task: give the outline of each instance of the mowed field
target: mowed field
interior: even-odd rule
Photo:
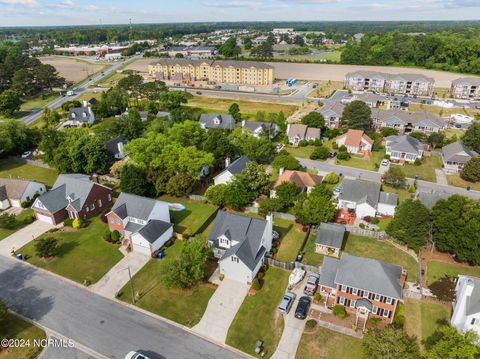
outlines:
[[[156,58],[141,58],[134,61],[127,66],[126,65],[125,70],[130,70],[147,73],[148,71],[148,65],[160,59]]]
[[[44,57],[39,58],[42,63],[47,64],[54,66],[61,76],[65,78],[69,82],[77,83],[81,81],[87,77],[101,70],[105,65],[98,64],[94,64],[81,60],[73,58],[69,58],[57,56],[48,56]]]

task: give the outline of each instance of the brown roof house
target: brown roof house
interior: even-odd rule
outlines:
[[[287,129],[287,134],[290,144],[297,146],[300,141],[305,140],[309,141],[310,140],[321,139],[321,130],[317,128],[308,127],[307,125],[299,124],[288,124]]]
[[[314,186],[322,182],[323,177],[318,175],[312,174],[306,172],[290,170],[283,170],[281,167],[280,174],[275,183],[273,188],[270,193],[270,195],[273,199],[276,195],[276,188],[285,182],[289,182],[294,183],[298,187],[300,191],[310,193]]]
[[[33,181],[14,179],[0,178],[0,210],[4,210],[10,207],[15,207],[20,208],[23,203],[32,201],[37,196],[46,192],[46,188],[44,184]]]
[[[338,147],[345,146],[349,153],[358,154],[366,153],[371,151],[374,142],[371,138],[367,136],[363,130],[349,129],[345,134],[341,135],[336,138],[336,143]]]
[[[112,189],[98,183],[98,176],[92,176],[92,181],[88,175],[78,174],[60,174],[57,179],[51,190],[38,197],[32,206],[37,219],[49,223],[58,224],[64,221],[67,217],[73,219],[77,218],[88,219],[100,213],[107,208],[108,208],[112,201]]]

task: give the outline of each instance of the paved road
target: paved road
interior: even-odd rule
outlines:
[[[324,173],[333,172],[340,174],[346,177],[368,180],[377,182],[381,182],[381,175],[377,172],[365,170],[333,164],[329,164],[324,162],[300,158],[297,158],[302,166],[319,171]],[[448,193],[449,195],[458,194],[463,195],[475,199],[480,199],[480,191],[468,191],[463,188],[446,185],[421,180],[417,180],[417,190],[423,192],[431,192],[435,191]],[[408,179],[409,183],[413,183],[414,179]]]
[[[95,294],[87,290],[67,282],[50,274],[14,260],[0,256],[0,296],[12,310],[21,314],[56,332],[61,334],[98,353],[111,358],[123,358],[130,350],[141,350],[147,352],[152,358],[233,358],[243,358],[243,356],[211,343],[175,326]]]

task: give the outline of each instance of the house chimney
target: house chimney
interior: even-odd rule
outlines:
[[[226,157],[228,158],[225,158],[225,168],[229,167],[231,163],[231,161],[230,157]]]
[[[474,288],[474,283],[471,279],[467,279],[466,283],[466,287],[465,292],[466,296],[469,297],[471,296]]]
[[[84,108],[88,107],[88,104],[86,100],[83,100],[82,103],[83,107],[86,107]]]
[[[121,140],[120,142],[118,142],[117,146],[118,150],[118,154],[123,157],[124,153],[124,144]]]
[[[241,125],[242,123],[242,127],[245,127],[246,120],[242,120],[242,121]]]
[[[270,211],[266,216],[267,226],[267,231],[268,235],[267,236],[267,240],[265,244],[266,246],[267,251],[270,251],[272,246],[273,236],[273,215]]]
[[[100,183],[99,178],[100,177],[96,174],[93,174],[91,177],[91,181],[98,184]]]
[[[279,176],[283,174],[285,170],[285,168],[284,167],[280,167],[279,170]]]

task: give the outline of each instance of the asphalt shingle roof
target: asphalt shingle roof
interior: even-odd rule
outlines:
[[[436,203],[441,199],[448,199],[449,195],[447,193],[443,192],[435,192],[437,191],[430,193],[424,192],[420,192],[418,195],[418,200],[427,208],[431,210]]]
[[[339,199],[352,202],[359,203],[369,203],[372,207],[376,207],[378,203],[380,195],[380,184],[378,183],[368,181],[358,180],[345,179],[342,183],[342,190],[339,196]]]
[[[318,233],[316,237],[316,243],[326,246],[334,248],[341,248],[343,243],[344,237],[346,231],[345,226],[340,224],[330,223],[321,223]]]
[[[202,124],[208,129],[222,129],[233,130],[235,126],[235,119],[231,115],[225,114],[202,114],[199,121]]]
[[[420,141],[413,137],[408,135],[404,135],[400,136],[393,135],[386,138],[386,145],[390,147],[394,151],[402,152],[407,153],[417,154],[424,149],[423,145]]]
[[[153,199],[123,192],[119,196],[111,210],[113,212],[123,219],[128,216],[146,221],[149,217],[156,203],[161,201]]]
[[[459,163],[463,164],[467,162],[472,158],[479,156],[476,152],[467,148],[464,144],[459,141],[457,141],[443,147],[442,152],[443,157],[446,161],[451,162]]]
[[[153,243],[162,235],[169,229],[174,225],[171,223],[159,220],[151,220],[138,231],[148,242]]]
[[[224,171],[227,171],[233,174],[237,174],[242,172],[250,161],[247,156],[241,156],[230,164],[228,167],[226,167]]]

